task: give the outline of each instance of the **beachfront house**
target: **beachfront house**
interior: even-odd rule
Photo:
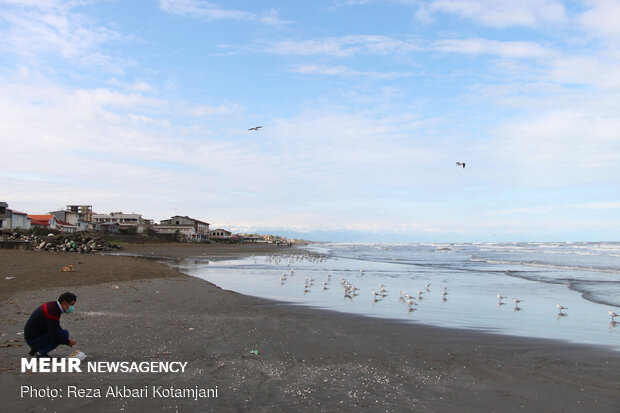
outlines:
[[[0,229],[31,229],[31,221],[26,213],[14,210],[8,208],[8,203],[4,202],[0,202]]]
[[[59,229],[58,225],[58,221],[54,215],[50,214],[44,215],[27,215],[31,220],[31,227],[39,227],[51,229]]]
[[[120,232],[119,224],[117,223],[100,223],[102,224],[97,224],[97,231],[100,231],[106,233],[110,233],[115,234]]]
[[[216,229],[214,230],[209,231],[209,237],[210,239],[219,240],[229,240],[233,233],[224,229]]]
[[[92,214],[92,223],[96,225],[91,225],[92,228],[101,228],[101,224],[117,223],[120,231],[126,230],[135,229],[136,233],[143,233],[147,231],[147,229],[151,227],[153,220],[145,219],[139,214],[126,214],[122,212],[112,212],[109,214]]]
[[[159,225],[152,226],[154,231],[161,234],[176,234],[184,238],[189,241],[199,242],[209,240],[209,223],[186,216],[178,216],[178,215],[166,220],[161,220]]]
[[[74,233],[78,232],[79,228],[77,225],[73,225],[65,221],[59,220],[57,220],[57,228],[62,232]]]
[[[0,202],[0,229],[5,229],[7,219],[6,214],[7,216],[6,212],[8,208],[8,204],[5,202]]]
[[[67,227],[67,230],[64,232],[71,232],[84,231],[88,230],[88,223],[84,222],[80,220],[78,214],[71,211],[61,210],[56,211],[51,211],[50,214],[54,215],[59,222],[63,222],[63,226]],[[69,226],[71,227],[69,230]]]
[[[11,214],[11,224],[10,229],[22,229],[27,230],[31,228],[31,219],[29,218],[27,213],[14,210],[9,210]]]
[[[49,214],[53,214],[59,221],[63,221],[77,228],[76,231],[86,231],[90,230],[90,223],[92,220],[92,206],[88,205],[67,205],[66,210],[53,211]]]

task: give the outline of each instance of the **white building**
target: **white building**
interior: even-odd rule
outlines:
[[[80,231],[87,231],[89,226],[87,222],[81,217],[79,213],[67,210],[51,211],[50,214],[54,215],[59,221],[62,221],[74,227],[75,227],[75,232]],[[72,228],[70,232],[74,232]]]
[[[135,227],[138,233],[142,233],[146,231],[152,223],[152,220],[142,218],[141,214],[126,214],[122,212],[112,212],[109,214],[93,214],[92,219],[93,227],[97,227],[101,224],[117,223],[121,230],[133,227]]]
[[[187,240],[194,241],[201,241],[209,239],[209,223],[185,216],[174,216],[169,219],[160,221],[160,224],[153,227],[156,232],[162,234],[176,234],[183,235]]]
[[[77,225],[73,225],[67,222],[58,219],[57,224],[57,228],[62,232],[75,233],[79,231],[80,230],[78,226]]]
[[[31,221],[27,214],[23,212],[18,211],[9,209],[7,202],[0,202],[0,229],[31,229]]]
[[[11,229],[23,229],[27,230],[31,228],[31,221],[27,213],[22,212],[13,210],[11,210],[12,216]]]
[[[176,234],[183,236],[187,239],[197,238],[198,235],[193,225],[156,225],[152,227],[156,233],[173,235]]]
[[[228,231],[224,229],[217,229],[209,231],[209,238],[212,239],[220,239],[225,240],[230,239],[231,235],[232,237],[232,232]]]
[[[177,216],[179,215],[171,217],[170,219],[160,221],[160,225],[165,226],[193,226],[197,234],[208,236],[209,234],[209,223],[185,216]]]

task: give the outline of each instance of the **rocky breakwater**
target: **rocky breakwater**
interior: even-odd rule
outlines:
[[[38,250],[64,252],[87,253],[102,251],[109,251],[122,249],[122,247],[106,240],[102,237],[91,234],[50,234],[46,235],[35,235],[13,234],[7,238],[10,240],[29,242],[33,249]]]

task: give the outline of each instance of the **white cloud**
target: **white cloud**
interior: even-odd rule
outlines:
[[[242,110],[241,106],[237,104],[229,103],[228,104],[214,105],[199,105],[184,107],[186,105],[180,105],[180,113],[186,113],[190,114],[195,117],[227,116],[228,115],[240,114]]]
[[[334,66],[307,64],[301,64],[294,67],[292,71],[296,73],[319,75],[354,77],[360,76],[365,77],[381,79],[395,79],[413,75],[413,72],[387,72],[365,71],[360,71],[354,70],[342,65]]]
[[[292,22],[284,20],[280,18],[279,11],[274,9],[269,10],[265,11],[258,17],[258,21],[264,24],[274,26],[281,26],[290,24]]]
[[[405,53],[418,50],[422,50],[421,46],[415,41],[404,41],[385,36],[361,35],[348,35],[350,36],[337,37],[315,40],[297,41],[289,40],[280,42],[267,47],[266,51],[272,53],[286,55],[302,55],[306,56],[319,55],[325,55],[339,57],[346,57],[358,54],[376,55],[381,55],[395,53]]]
[[[576,85],[583,85],[592,86],[603,91],[612,91],[620,89],[620,61],[614,53],[591,50],[577,51],[570,53],[562,52],[557,48],[545,46],[533,42],[517,41],[500,41],[481,38],[472,39],[449,39],[437,40],[430,45],[428,49],[449,53],[467,54],[472,56],[487,55],[500,57],[495,63],[498,75],[503,76],[512,85],[516,84],[515,79],[536,84],[538,89],[546,83],[571,86]],[[518,64],[514,64],[510,59],[522,59]]]
[[[536,43],[521,41],[499,41],[480,38],[473,39],[447,39],[434,42],[433,47],[440,51],[477,55],[488,54],[495,55],[506,58],[538,58],[549,57],[555,53]]]
[[[605,57],[602,53],[594,56],[561,56],[548,62],[548,68],[546,76],[549,81],[570,84],[579,84],[592,85],[602,90],[616,90],[620,89],[620,62],[617,58],[609,57]]]
[[[206,19],[207,20],[215,20],[226,19],[243,20],[253,18],[253,14],[243,11],[231,9],[224,9],[213,3],[200,0],[161,0],[159,2],[161,10],[171,13],[186,16],[192,16]]]
[[[200,0],[159,0],[160,10],[170,13],[202,19],[209,21],[228,19],[242,21],[246,20],[251,21],[257,21],[264,24],[274,26],[279,26],[291,23],[281,19],[278,11],[274,9],[266,10],[259,15],[249,12],[240,10],[223,8],[216,4],[208,1]]]
[[[432,19],[432,15],[438,12],[456,14],[464,18],[472,20],[487,26],[496,27],[519,26],[526,26],[533,27],[548,23],[562,22],[566,20],[565,8],[559,0],[521,0],[517,1],[497,0],[432,0],[420,4],[416,17],[423,21],[428,21]]]
[[[73,10],[85,2],[37,1],[22,2],[2,0],[0,4],[4,4],[0,17],[0,21],[5,23],[6,27],[0,40],[0,48],[27,59],[36,61],[40,56],[53,55],[58,55],[73,62],[88,65],[96,65],[103,69],[118,71],[116,65],[109,56],[103,54],[97,50],[101,45],[122,38],[118,33],[106,27],[97,24],[91,21],[82,14]]]
[[[606,202],[588,202],[580,205],[576,205],[573,207],[578,208],[591,209],[595,210],[616,209],[620,209],[620,201],[608,201]]]
[[[589,32],[594,33],[600,36],[616,39],[620,39],[620,1],[616,0],[586,0],[586,4],[591,6],[588,10],[579,16],[579,20],[583,27]]]
[[[547,214],[550,212],[565,210],[583,210],[587,211],[596,210],[620,209],[620,201],[602,201],[600,202],[591,202],[572,204],[547,204],[543,206],[532,206],[508,209],[494,210],[489,212],[490,215],[507,215],[526,214],[530,215]]]
[[[138,92],[150,92],[154,91],[153,87],[145,81],[141,80],[136,80],[132,83],[126,83],[122,82],[115,78],[111,78],[107,83],[111,85],[116,86],[123,89],[130,90]]]
[[[510,182],[520,182],[536,187],[584,185],[594,183],[598,185],[615,184],[616,178],[620,172],[620,141],[616,132],[620,129],[619,105],[606,100],[581,106],[575,97],[559,96],[555,99],[549,99],[547,104],[556,108],[538,108],[538,113],[534,113],[535,107],[530,115],[520,120],[515,119],[507,121],[494,133],[496,139],[488,145],[488,155],[496,160],[505,172],[514,171]]]

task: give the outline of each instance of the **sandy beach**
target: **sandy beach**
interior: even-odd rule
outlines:
[[[2,326],[0,361],[2,401],[5,411],[123,411],[130,412],[153,411],[187,412],[200,411],[356,411],[503,412],[510,411],[571,412],[620,412],[620,353],[597,348],[552,341],[484,334],[477,332],[407,324],[292,306],[237,294],[177,272],[163,264],[144,258],[0,250],[0,321]],[[79,296],[75,314],[63,316],[61,322],[92,361],[187,361],[184,373],[20,373],[20,361],[29,351],[19,334],[32,310],[69,289]],[[21,386],[65,388],[72,386],[105,391],[110,386],[133,388],[170,387],[217,389],[217,397],[202,398],[114,397],[66,397],[21,397]],[[124,253],[176,257],[231,257],[252,254],[290,253],[295,249],[265,245],[224,245],[144,244],[124,246]],[[61,273],[59,268],[74,262],[77,272]],[[65,356],[71,350],[63,345],[54,353]]]

